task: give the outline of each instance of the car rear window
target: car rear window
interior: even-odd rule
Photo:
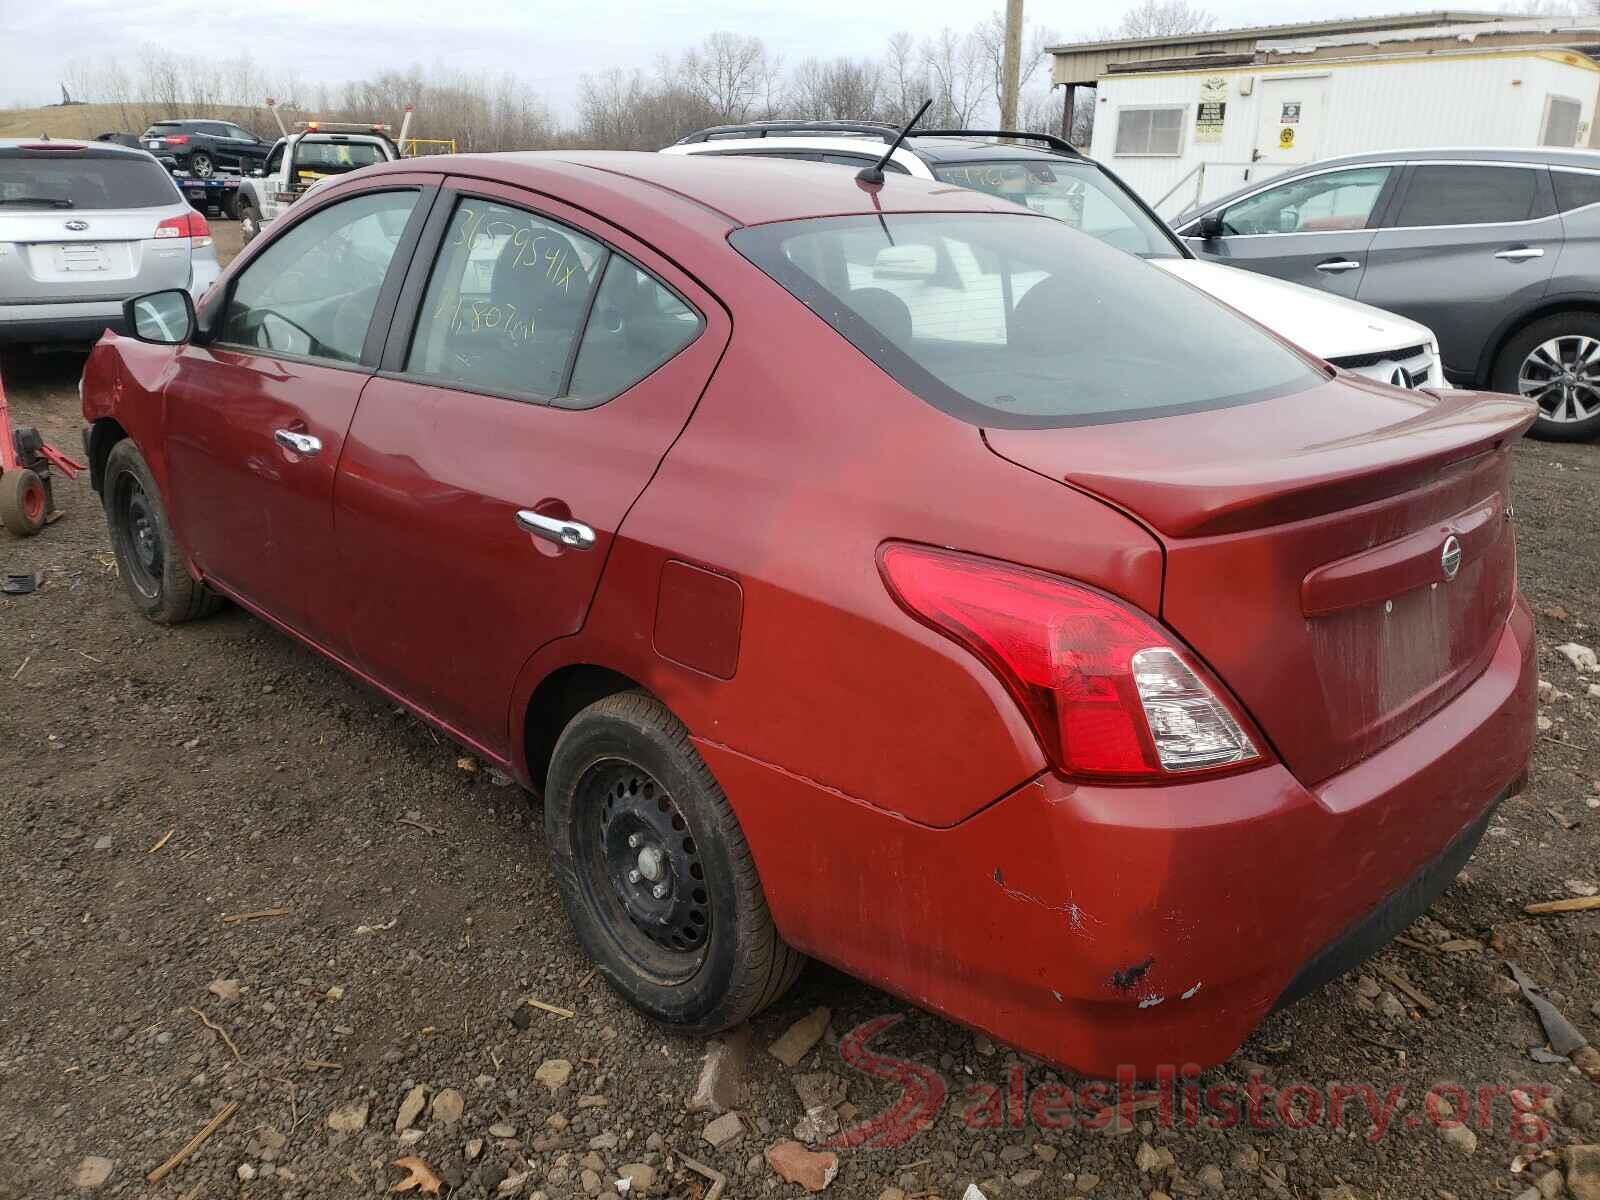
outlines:
[[[296,148],[294,157],[297,168],[308,168],[324,173],[343,173],[388,160],[375,143],[317,142],[302,141]]]
[[[903,385],[943,411],[980,426],[1034,428],[1114,422],[1231,406],[1306,389],[1324,378],[1313,364],[1213,299],[1165,272],[1056,221],[1025,215],[973,213],[834,217],[748,227],[731,234],[731,244]]]
[[[141,155],[47,157],[43,151],[38,155],[0,156],[0,204],[9,208],[122,209],[166,207],[182,200],[170,176],[154,159]]]
[[[1096,165],[1037,159],[995,161],[936,164],[930,168],[937,179],[993,194],[1055,218],[1116,247],[1145,258],[1183,258],[1172,232],[1139,206],[1127,192]]]

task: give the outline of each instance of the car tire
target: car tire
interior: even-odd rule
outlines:
[[[102,485],[102,495],[118,572],[132,601],[145,617],[159,624],[175,624],[210,615],[221,607],[223,599],[193,576],[188,558],[176,540],[159,490],[145,460],[132,439],[125,439],[115,444],[107,458]]]
[[[34,471],[26,468],[17,468],[0,474],[0,525],[17,537],[29,537],[38,533],[45,525],[48,514],[48,496],[42,480]]]
[[[216,172],[215,162],[210,155],[203,151],[195,151],[189,157],[189,172],[197,178],[211,178]]]
[[[1582,441],[1600,436],[1600,314],[1580,310],[1541,318],[1514,334],[1503,346],[1496,360],[1491,380],[1493,390],[1526,396],[1537,400],[1541,409],[1529,436],[1552,441]]]
[[[254,239],[259,233],[261,228],[260,213],[253,201],[247,197],[240,197],[237,202],[238,219],[240,224],[242,242],[247,243]]]
[[[737,1026],[779,998],[795,981],[806,959],[783,941],[774,925],[748,844],[722,790],[689,739],[688,731],[659,700],[638,690],[605,697],[579,712],[560,734],[549,769],[543,822],[562,902],[581,944],[612,987],[647,1016],[687,1034],[706,1035]]]

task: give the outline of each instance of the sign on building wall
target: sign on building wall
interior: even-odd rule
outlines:
[[[1196,123],[1194,141],[1198,143],[1218,143],[1222,140],[1229,80],[1225,77],[1211,77],[1201,81],[1199,101],[1196,112]]]

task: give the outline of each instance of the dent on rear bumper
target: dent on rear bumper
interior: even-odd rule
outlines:
[[[713,742],[697,742],[731,799],[752,848],[779,928],[793,945],[909,1000],[1080,1072],[1111,1077],[1121,1065],[1146,1073],[1163,1063],[1214,1064],[1230,1056],[1308,961],[1432,861],[1525,772],[1532,745],[1535,702],[1532,617],[1519,599],[1487,670],[1445,709],[1370,759],[1310,791],[1279,764],[1237,776],[1148,790],[1075,785],[1043,775],[953,829],[932,829],[857,802]]]

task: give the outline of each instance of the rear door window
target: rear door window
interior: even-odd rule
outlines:
[[[604,265],[606,247],[574,229],[523,209],[473,197],[462,197],[453,215],[430,279],[405,368],[406,372],[473,390],[545,401],[561,394],[568,380],[579,334]]]
[[[569,387],[565,390],[572,407],[589,407],[628,389],[659,368],[695,339],[703,325],[699,314],[655,278],[618,253],[610,257],[582,339]]]
[[[1585,172],[1554,169],[1551,173],[1558,209],[1564,213],[1600,202],[1600,172]]]
[[[0,157],[0,209],[135,209],[165,207],[182,201],[171,177],[157,162],[145,155],[122,154],[93,157],[84,156],[46,157],[47,151],[38,154]]]
[[[1463,164],[1419,164],[1413,167],[1407,190],[1393,224],[1398,227],[1412,227],[1507,223],[1527,220],[1539,214],[1534,210],[1539,195],[1535,168]]]

